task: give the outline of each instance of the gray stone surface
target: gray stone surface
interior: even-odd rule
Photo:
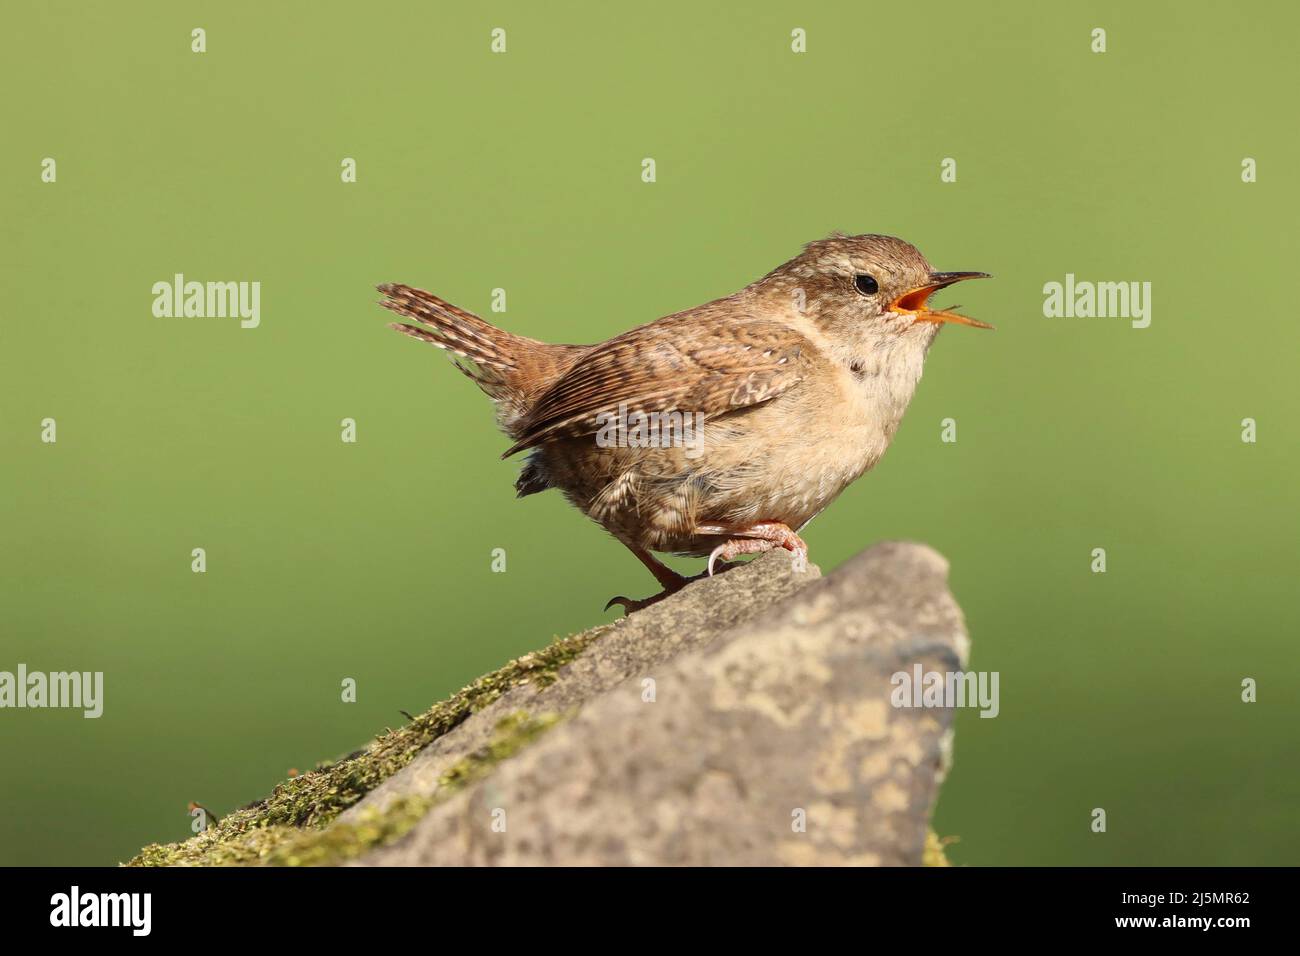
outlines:
[[[439,778],[449,767],[486,744],[508,713],[564,714],[567,718],[477,781],[439,801],[407,835],[362,857],[362,865],[919,864],[930,815],[951,749],[951,710],[892,708],[890,675],[920,662],[926,670],[953,671],[963,668],[968,644],[960,610],[946,588],[947,562],[931,549],[911,543],[885,543],[860,554],[823,579],[814,566],[797,572],[787,551],[768,554],[609,626],[548,687],[519,686],[443,737],[344,816],[345,820],[402,794],[437,795]]]
[[[755,619],[821,575],[816,565],[807,564],[804,571],[795,571],[788,552],[772,553],[716,576],[693,583],[681,593],[634,614],[589,630],[596,638],[583,655],[559,671],[554,682],[544,687],[534,684],[511,688],[502,697],[426,748],[410,765],[380,786],[339,818],[344,822],[355,821],[370,808],[386,806],[393,796],[411,794],[434,795],[440,778],[448,768],[489,743],[499,722],[512,713],[567,713],[626,680],[650,672],[674,656],[712,641],[718,634]]]

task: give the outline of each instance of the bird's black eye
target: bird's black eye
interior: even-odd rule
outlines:
[[[857,290],[864,295],[873,295],[879,291],[879,287],[877,281],[873,276],[866,274],[857,274],[854,279],[854,283]]]

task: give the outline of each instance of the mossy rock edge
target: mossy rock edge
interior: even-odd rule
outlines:
[[[125,866],[290,865],[339,863],[403,835],[436,801],[485,774],[494,763],[516,752],[559,720],[561,715],[515,713],[498,723],[491,743],[453,765],[435,796],[404,795],[381,810],[369,809],[358,820],[335,824],[336,817],[409,764],[421,751],[515,687],[530,684],[543,688],[555,681],[557,670],[573,661],[614,625],[605,625],[565,638],[518,658],[491,674],[485,675],[400,728],[383,733],[362,750],[280,783],[267,798],[225,815],[201,833],[183,842],[148,845]]]

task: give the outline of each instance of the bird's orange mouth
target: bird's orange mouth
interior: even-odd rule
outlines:
[[[897,314],[910,316],[914,322],[954,323],[967,325],[978,328],[993,329],[992,325],[957,313],[950,310],[933,310],[927,307],[927,299],[936,292],[958,282],[970,279],[991,277],[987,274],[978,272],[951,272],[949,273],[931,273],[928,284],[903,294],[889,304],[888,310]]]

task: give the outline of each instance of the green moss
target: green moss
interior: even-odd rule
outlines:
[[[594,641],[615,625],[606,625],[555,642],[482,677],[397,730],[387,731],[363,750],[280,783],[268,798],[226,815],[202,833],[182,843],[146,846],[127,866],[214,865],[261,863],[306,863],[349,858],[349,847],[364,849],[404,833],[429,807],[413,797],[395,801],[384,813],[325,830],[338,815],[410,763],[420,751],[514,687],[529,684],[544,687],[554,682],[558,669],[573,661]],[[448,771],[447,788],[463,786],[497,761],[516,751],[558,719],[512,715],[499,725],[486,754],[469,755]]]
[[[548,713],[534,716],[517,710],[499,721],[488,744],[458,761],[440,776],[438,789],[433,796],[405,795],[395,798],[383,808],[369,808],[347,823],[337,823],[323,830],[297,830],[290,838],[282,840],[259,862],[270,865],[331,865],[357,858],[374,847],[392,842],[411,830],[432,807],[452,794],[485,777],[497,763],[517,753],[562,719],[560,715]]]
[[[568,715],[516,711],[499,720],[487,745],[455,762],[440,776],[438,789],[431,795],[401,795],[381,808],[369,808],[344,824],[335,822],[338,815],[410,763],[419,752],[512,688],[529,684],[544,687],[554,682],[559,669],[579,657],[589,645],[615,625],[606,625],[555,642],[477,680],[397,730],[387,731],[360,751],[280,783],[268,798],[227,814],[201,834],[181,843],[147,845],[126,866],[252,865],[328,865],[357,858],[371,848],[394,841],[412,829],[439,801],[487,776],[495,764],[515,754]],[[928,830],[922,863],[927,866],[950,866],[944,850],[956,837],[941,838]]]
[[[517,753],[566,716],[552,713],[545,713],[533,716],[524,711],[515,711],[498,721],[491,739],[487,745],[454,763],[439,778],[439,794],[454,792],[483,778],[493,766]]]

